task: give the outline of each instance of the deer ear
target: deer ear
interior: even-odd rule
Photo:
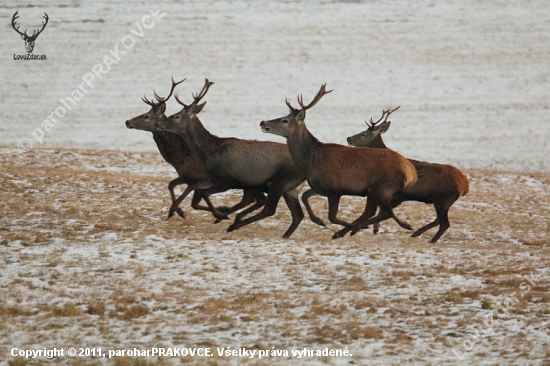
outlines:
[[[196,105],[193,106],[191,111],[193,114],[197,114],[201,112],[206,103],[207,102],[203,102],[203,103]]]
[[[166,109],[166,103],[161,103],[161,105],[159,107],[159,111],[160,113],[164,113]]]
[[[380,125],[379,132],[380,134],[384,133],[389,129],[391,122],[392,121],[386,121]]]
[[[303,121],[304,122],[306,115],[306,111],[307,110],[303,109],[299,111],[296,116],[296,120],[300,125]]]

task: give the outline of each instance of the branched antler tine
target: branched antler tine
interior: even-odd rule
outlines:
[[[147,104],[151,106],[154,106],[154,103],[148,100],[146,96],[144,95],[142,98],[143,101]]]
[[[285,102],[286,104],[291,110],[296,111],[297,109],[292,106],[289,102],[287,97],[285,97]]]
[[[298,96],[298,101],[300,105],[303,109],[309,109],[316,105],[321,98],[326,94],[327,94],[333,91],[332,90],[328,91],[327,92],[325,88],[327,84],[323,84],[320,89],[316,96],[314,98],[311,103],[306,106],[303,103],[303,96],[300,94],[299,98]]]
[[[36,35],[37,36],[43,31],[46,26],[48,22],[49,18],[46,12],[44,18],[45,18],[45,22],[43,22],[43,26],[41,30],[39,31],[38,32]],[[34,33],[33,36],[34,38]]]
[[[384,122],[386,122],[388,117],[395,111],[401,107],[399,106],[393,109],[394,110],[389,110],[389,109],[385,111],[382,112],[384,112],[383,114]],[[385,113],[385,118],[384,116]]]
[[[207,93],[209,88],[215,82],[211,82],[207,79],[205,79],[205,84],[201,90],[198,94],[192,93],[193,99],[194,97],[194,103],[198,103],[206,94]]]
[[[373,127],[375,126],[384,119],[386,115],[389,112],[385,110],[384,109],[381,117],[378,121],[374,122],[371,116],[370,121],[372,125],[372,126],[369,127]]]
[[[172,78],[172,86],[169,95],[164,99],[165,101],[169,99],[171,97],[174,90],[176,86],[182,83],[187,79],[185,78],[178,82],[175,82],[173,76]]]
[[[12,26],[15,31],[21,35],[25,35],[19,31],[20,25],[19,27],[18,25],[16,29],[16,20],[20,17],[18,15],[18,11],[16,11],[13,16],[12,19]]]
[[[185,107],[188,107],[188,105],[187,105],[181,101],[178,97],[178,92],[177,90],[174,94],[175,99],[179,102],[178,103]]]
[[[174,90],[176,86],[180,84],[187,79],[184,79],[178,82],[175,82],[172,76],[172,84],[171,89],[169,95],[165,98],[160,96],[154,91],[155,98],[156,98],[158,102],[165,102],[171,97]]]

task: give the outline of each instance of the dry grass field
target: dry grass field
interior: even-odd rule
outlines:
[[[291,218],[283,203],[275,216],[231,233],[226,233],[227,221],[215,225],[208,213],[190,210],[188,197],[182,205],[188,217],[166,219],[169,203],[167,184],[175,175],[157,153],[74,150],[34,150],[23,155],[17,149],[0,149],[0,293],[0,359],[13,366],[48,362],[82,365],[103,363],[102,359],[73,357],[34,361],[8,356],[11,348],[95,347],[122,349],[161,347],[211,347],[213,358],[147,358],[118,357],[110,363],[130,365],[185,363],[212,365],[221,364],[457,364],[453,348],[469,364],[548,364],[550,360],[550,274],[549,239],[550,175],[466,170],[471,185],[469,194],[454,205],[450,212],[452,227],[436,245],[427,243],[435,230],[415,239],[393,222],[383,222],[381,233],[374,235],[368,230],[333,242],[330,238],[337,227],[319,228],[306,218],[289,241],[281,238]],[[246,348],[251,350],[348,349],[352,357],[253,358],[217,356],[216,347]],[[405,203],[395,211],[417,228],[434,218],[433,207],[418,203]],[[345,197],[339,215],[351,221],[363,210],[363,199]],[[228,192],[213,199],[220,205],[238,202],[239,192]],[[315,198],[314,210],[326,218],[325,199]],[[493,321],[486,326],[489,313],[494,312]]]

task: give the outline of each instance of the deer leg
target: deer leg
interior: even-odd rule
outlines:
[[[265,196],[263,193],[254,191],[244,190],[243,191],[243,195],[241,201],[237,204],[229,208],[227,213],[233,213],[240,210],[241,209],[250,205],[250,204],[254,204],[255,205],[258,201],[259,200],[264,202],[265,204]]]
[[[254,192],[254,195],[256,203],[238,214],[237,215],[233,223],[237,223],[241,221],[243,217],[244,217],[250,213],[265,205],[266,201],[266,197],[262,192],[256,191],[251,191],[250,193]]]
[[[217,183],[211,187],[206,190],[202,190],[202,197],[208,206],[208,210],[212,212],[213,216],[217,219],[213,223],[218,223],[224,220],[229,220],[228,214],[226,212],[230,210],[230,209],[224,206],[220,208],[215,207],[212,203],[209,198],[210,195],[221,192],[225,191],[229,188],[226,185]]]
[[[366,205],[364,213],[356,220],[351,224],[355,225],[360,222],[362,221],[366,221],[368,219],[372,217],[376,214],[377,207],[376,201],[372,198],[367,197]],[[342,230],[347,230],[346,233],[351,230],[351,232],[350,236],[352,236],[356,234],[359,230],[356,231],[350,228],[346,228]],[[378,223],[374,223],[374,228],[377,230],[373,233],[376,234],[378,231]],[[363,226],[360,230],[365,228],[368,226]]]
[[[179,198],[173,202],[171,206],[169,211],[168,218],[172,217],[178,208],[179,204],[184,200],[189,193],[197,189],[206,189],[212,186],[212,182],[209,180],[205,180],[199,182],[192,185],[188,185],[185,191],[181,194]]]
[[[277,205],[283,193],[280,188],[275,189],[272,185],[269,191],[264,208],[257,214],[253,216],[242,221],[236,222],[228,227],[227,232],[231,232],[240,228],[247,225],[273,215],[276,213]]]
[[[283,236],[284,239],[289,238],[299,225],[304,218],[304,214],[298,199],[298,191],[295,189],[284,193],[283,196],[288,207],[291,212],[292,218],[292,222],[291,224]]]
[[[412,226],[406,222],[402,221],[394,214],[390,201],[392,197],[392,195],[396,192],[386,188],[385,190],[378,189],[373,191],[371,195],[376,201],[376,202],[380,208],[379,214],[375,217],[371,218],[364,222],[356,224],[352,230],[357,231],[362,227],[380,222],[385,220],[389,218],[393,218],[400,226],[408,230],[412,230]]]
[[[435,201],[434,206],[436,210],[437,218],[431,223],[421,228],[415,232],[412,236],[419,236],[428,230],[438,225],[439,223],[439,229],[435,236],[431,239],[430,243],[436,243],[443,234],[447,231],[450,226],[448,215],[448,211],[457,198],[453,198],[455,199],[445,201],[441,203]]]
[[[311,207],[309,203],[309,198],[319,195],[319,194],[312,189],[311,189],[307,191],[302,195],[302,202],[303,202],[305,206],[311,221],[321,226],[326,227],[325,222],[324,224],[323,220],[316,216]]]
[[[176,202],[176,198],[174,190],[175,187],[182,184],[186,184],[185,183],[180,176],[170,182],[168,186],[169,191],[171,196],[172,203]],[[185,214],[183,210],[178,207],[175,212],[180,216],[180,217],[185,218]]]
[[[425,226],[424,226],[419,229],[412,234],[411,237],[417,237],[421,235],[427,231],[439,225],[439,218],[437,218]]]
[[[352,224],[341,220],[336,217],[338,210],[339,206],[340,196],[327,196],[328,200],[329,207],[329,211],[328,216],[331,223],[344,226],[346,227],[350,227],[353,225]],[[332,239],[337,239],[341,237],[341,233],[339,230],[338,232],[334,233],[332,237]]]
[[[209,207],[200,205],[200,201],[204,198],[203,195],[203,191],[201,190],[195,190],[193,196],[192,200],[191,205],[193,209],[198,210],[210,211]],[[205,201],[206,203],[206,198]]]

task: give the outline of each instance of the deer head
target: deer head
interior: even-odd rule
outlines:
[[[27,29],[23,34],[19,30],[19,25],[16,29],[16,20],[18,17],[18,11],[16,11],[12,18],[12,26],[15,31],[20,34],[22,38],[25,42],[26,49],[29,54],[33,52],[34,45],[36,40],[39,35],[45,28],[47,24],[49,19],[47,13],[44,14],[45,21],[41,30],[34,30],[32,35],[30,37],[27,33]]]
[[[332,90],[326,91],[326,84],[323,84],[314,99],[308,105],[304,105],[303,100],[303,96],[300,94],[297,98],[298,102],[301,107],[301,109],[294,108],[285,97],[285,102],[289,108],[290,112],[287,116],[267,121],[262,121],[260,124],[263,132],[270,133],[284,137],[290,136],[297,127],[303,124],[306,115],[306,111],[316,105],[325,94],[332,92]]]
[[[155,123],[160,120],[166,118],[164,113],[166,109],[166,102],[171,96],[176,86],[186,80],[186,78],[176,83],[172,77],[172,86],[169,95],[166,97],[161,97],[154,91],[156,102],[148,100],[147,97],[143,96],[142,99],[145,103],[151,106],[151,108],[148,112],[126,121],[126,127],[130,129],[135,129],[152,132],[155,131]]]
[[[370,147],[374,148],[386,146],[381,142],[376,140],[390,128],[391,121],[387,121],[387,117],[395,111],[401,107],[399,106],[391,110],[383,110],[382,117],[378,121],[374,122],[371,116],[370,123],[366,121],[365,122],[368,126],[367,130],[347,138],[348,145],[352,146],[365,147]]]
[[[185,130],[188,125],[190,120],[194,118],[197,114],[201,112],[206,102],[198,104],[208,91],[210,86],[215,83],[205,79],[205,83],[202,89],[199,93],[192,93],[194,100],[191,104],[187,105],[180,100],[178,96],[178,92],[175,93],[175,97],[179,104],[183,105],[183,109],[179,112],[165,119],[157,121],[156,128],[158,130],[170,132],[178,134],[185,134]]]

